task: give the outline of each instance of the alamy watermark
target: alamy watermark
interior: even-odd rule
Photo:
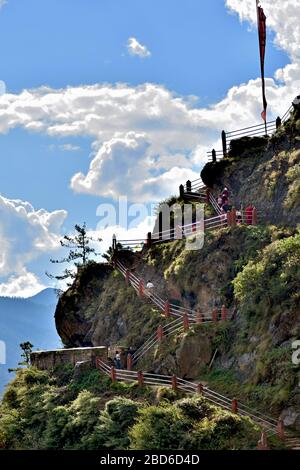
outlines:
[[[0,366],[2,363],[2,365],[6,364],[6,345],[4,341],[0,340]]]
[[[148,205],[139,203],[129,204],[127,198],[124,196],[119,198],[118,205],[105,203],[98,206],[96,212],[96,216],[101,218],[97,225],[97,230],[100,231],[111,226],[119,226],[128,231],[135,229],[146,220],[154,221],[154,228],[149,225],[148,233],[151,232],[151,237],[154,243],[156,240],[165,241],[172,239],[184,239],[186,249],[191,250],[201,250],[204,244],[204,231],[205,227],[204,214],[204,209],[205,205],[201,203],[187,204],[174,203],[170,205],[166,203]],[[147,239],[147,233],[141,233],[138,238]],[[218,223],[217,217],[213,223]]]

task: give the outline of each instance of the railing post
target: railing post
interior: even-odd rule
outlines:
[[[222,321],[226,321],[227,319],[227,310],[225,305],[222,305],[221,312],[221,317]]]
[[[223,155],[225,158],[227,154],[227,149],[226,134],[224,130],[223,130],[221,134],[222,141]]]
[[[231,214],[231,226],[235,227],[236,225],[236,209],[234,209],[236,208],[232,209]]]
[[[176,391],[178,389],[178,385],[177,378],[174,374],[172,377],[172,389]]]
[[[180,199],[183,199],[184,197],[184,186],[181,184],[179,187],[179,193]]]
[[[278,116],[276,119],[276,130],[281,127],[282,122],[280,117]]]
[[[137,374],[138,384],[141,388],[144,384],[144,376],[142,371],[138,371]]]
[[[157,337],[158,341],[162,341],[164,334],[163,330],[163,326],[161,325],[159,325],[157,329]]]
[[[278,421],[277,428],[277,434],[280,439],[284,440],[285,438],[285,430],[284,423],[283,419],[279,419]]]
[[[230,227],[232,224],[232,214],[230,210],[226,215],[227,215],[227,225]]]
[[[164,313],[166,318],[169,318],[170,316],[170,302],[168,301],[166,301],[164,305]]]
[[[192,188],[191,186],[191,182],[192,181],[188,180],[186,182],[186,190],[187,192],[191,192]]]
[[[116,269],[116,260],[114,259],[112,259],[112,263],[113,269]]]
[[[152,243],[152,236],[151,232],[148,232],[147,235],[147,247],[150,248]]]
[[[232,412],[234,413],[238,413],[238,402],[236,398],[235,397],[232,401]]]
[[[197,393],[202,395],[203,393],[203,388],[204,388],[202,383],[198,383],[200,384],[197,384]]]
[[[126,269],[125,277],[126,285],[128,286],[130,282],[130,273],[129,269]]]
[[[210,190],[208,187],[206,190],[206,203],[210,203]]]
[[[163,238],[163,233],[162,235],[163,227],[163,215],[161,211],[160,210],[158,218],[159,224],[159,240],[161,241]]]
[[[267,440],[266,432],[264,430],[261,432],[261,436],[257,446],[258,450],[269,450]]]
[[[196,318],[196,323],[202,323],[203,321],[203,319],[202,314],[200,309],[198,308],[196,311],[196,315],[195,320]]]
[[[212,160],[214,164],[217,160],[216,156],[216,152],[214,148],[212,151]]]
[[[212,314],[212,320],[215,322],[219,321],[218,320],[218,309],[216,308],[214,308]]]
[[[252,225],[257,225],[257,210],[254,206],[253,208],[252,213]]]
[[[116,370],[114,366],[112,366],[111,368],[111,372],[110,376],[111,374],[111,379],[113,383],[116,382]]]
[[[144,296],[144,284],[143,280],[140,280],[139,283],[139,296],[142,297]]]
[[[113,233],[112,240],[112,250],[115,251],[117,247],[116,235],[114,234]]]
[[[189,329],[189,318],[187,313],[185,312],[183,315],[183,321],[184,331],[188,331]]]
[[[129,352],[127,355],[127,370],[131,371],[132,369],[132,356]]]

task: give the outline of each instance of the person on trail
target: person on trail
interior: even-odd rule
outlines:
[[[238,225],[242,224],[242,213],[239,209],[236,213],[236,222]]]
[[[228,198],[229,196],[229,191],[227,187],[224,187],[223,191],[222,192],[222,198],[224,196]]]
[[[115,357],[114,360],[115,367],[118,369],[121,369],[121,357],[119,351],[116,351]]]
[[[130,346],[128,350],[128,354],[132,355],[130,356],[133,357],[135,351],[134,350],[131,346]]]
[[[146,285],[147,289],[153,289],[154,287],[154,285],[149,279]]]
[[[227,199],[225,203],[226,204],[223,204],[222,208],[225,213],[230,212],[232,208],[231,204],[230,206]]]
[[[222,207],[223,202],[222,198],[222,194],[220,194],[217,199],[218,206],[221,207]]]
[[[148,279],[146,286],[146,291],[148,295],[148,297],[151,297],[154,287],[154,284],[149,280]]]

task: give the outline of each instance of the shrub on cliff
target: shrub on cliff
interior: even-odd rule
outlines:
[[[127,448],[129,444],[128,431],[133,425],[137,417],[138,410],[141,406],[141,404],[130,399],[122,397],[116,397],[106,403],[104,411],[102,412],[92,433],[82,439],[82,447],[85,449],[116,449],[121,450]]]
[[[264,249],[256,260],[251,260],[236,277],[233,282],[235,297],[241,302],[243,310],[246,314],[257,317],[282,312],[284,308],[292,308],[299,304],[300,293],[299,289],[300,277],[300,234],[273,242]]]
[[[130,448],[134,450],[169,450],[238,449],[255,448],[257,443],[258,429],[250,420],[219,409],[211,405],[202,397],[181,399],[174,404],[165,404],[159,407],[150,406],[141,410],[139,418],[130,432]]]

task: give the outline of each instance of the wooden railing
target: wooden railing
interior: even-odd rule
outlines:
[[[228,317],[228,313],[223,305],[221,309],[215,309],[211,312],[203,312],[199,310],[195,310],[171,303],[166,299],[161,298],[159,295],[149,289],[145,288],[145,284],[144,280],[136,276],[117,259],[114,262],[114,266],[123,276],[128,284],[132,286],[140,297],[149,300],[159,311],[163,312],[166,318],[171,317],[184,319],[182,318],[186,316],[189,322],[194,323],[200,323],[216,321],[221,319],[225,321]]]
[[[201,394],[207,401],[228,411],[248,417],[270,435],[277,435],[283,438],[282,426],[282,422],[279,422],[273,418],[264,414],[233,398],[229,398],[226,396],[214,391],[201,383],[195,383],[178,377],[174,375],[173,376],[120,369],[110,366],[101,359],[97,359],[96,364],[97,368],[106,375],[110,377],[113,382],[120,381],[131,383],[135,382],[142,386],[147,385],[157,387],[159,386],[170,387],[175,390],[179,390],[185,393],[194,395]]]
[[[239,139],[243,137],[259,137],[272,135],[276,130],[290,118],[290,114],[293,108],[293,105],[291,105],[282,117],[276,117],[278,119],[267,122],[266,127],[264,123],[242,128],[228,132],[222,131],[221,135],[222,143],[222,150],[212,150],[207,152],[207,156],[209,161],[215,162],[227,156],[230,149],[230,143],[232,140]]]

